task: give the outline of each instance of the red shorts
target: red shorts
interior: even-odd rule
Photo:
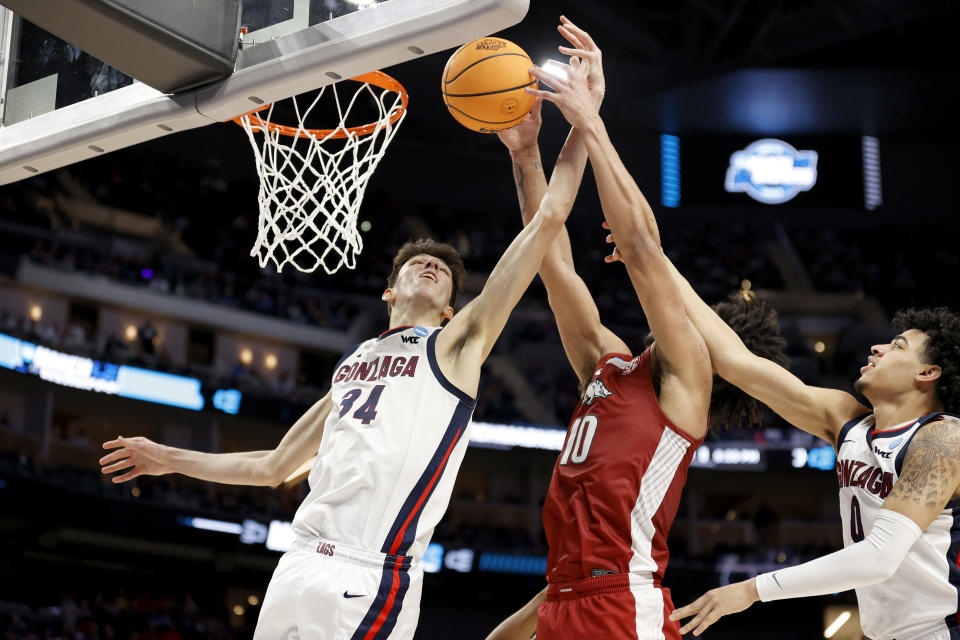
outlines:
[[[549,584],[547,601],[538,608],[537,640],[559,640],[591,638],[602,638],[606,640],[680,640],[679,623],[668,619],[673,607],[668,590],[655,585],[649,577],[642,578],[632,574],[612,574],[568,582]]]

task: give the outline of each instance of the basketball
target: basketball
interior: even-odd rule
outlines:
[[[459,123],[472,130],[487,133],[499,131],[513,126],[520,122],[533,107],[536,98],[525,91],[526,87],[537,86],[537,81],[528,72],[533,62],[524,50],[510,41],[494,37],[488,37],[465,44],[455,51],[447,62],[442,78],[442,92],[447,109]]]

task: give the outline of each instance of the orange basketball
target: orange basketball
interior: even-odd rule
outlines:
[[[445,103],[453,117],[467,128],[481,132],[494,132],[511,127],[520,122],[533,107],[535,97],[526,93],[525,87],[537,87],[537,81],[528,72],[533,63],[529,56],[515,44],[502,38],[488,37],[465,44],[452,54],[443,73],[442,90]]]

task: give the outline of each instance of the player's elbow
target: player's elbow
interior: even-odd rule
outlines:
[[[862,586],[868,586],[881,583],[893,577],[897,571],[903,559],[903,558],[896,558],[886,557],[881,553],[872,552],[866,555],[859,564],[860,570],[860,578],[857,582]]]
[[[257,480],[256,484],[273,488],[279,487],[283,482],[287,474],[281,464],[276,451],[274,451],[269,454],[260,460],[256,469]]]
[[[539,223],[543,228],[551,231],[555,231],[562,227],[572,207],[573,201],[553,194],[547,194],[542,201],[537,217]]]

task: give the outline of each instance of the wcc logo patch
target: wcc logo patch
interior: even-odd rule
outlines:
[[[583,402],[586,405],[592,405],[597,398],[602,399],[611,396],[612,393],[599,378],[590,382],[585,392]]]
[[[798,150],[786,142],[775,139],[762,139],[752,143],[742,150],[734,152],[731,156],[725,179],[725,189],[729,192],[744,192],[753,199],[766,204],[779,204],[790,200],[802,191],[808,191],[816,184],[818,153],[810,150]]]
[[[496,51],[506,47],[507,43],[505,41],[495,38],[485,38],[476,44],[475,49],[479,50]]]

